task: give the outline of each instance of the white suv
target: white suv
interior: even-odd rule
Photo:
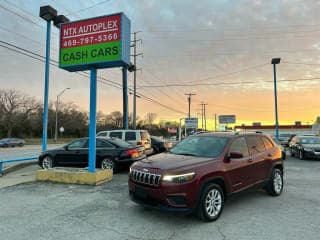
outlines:
[[[149,134],[147,130],[128,130],[118,129],[120,130],[116,130],[102,131],[97,134],[97,137],[99,137],[118,138],[128,142],[132,143],[133,145],[144,146],[146,154],[147,155],[148,155],[152,154],[153,150],[151,147],[151,139]]]

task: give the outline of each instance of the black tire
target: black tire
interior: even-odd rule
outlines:
[[[295,156],[294,152],[290,150],[290,156],[293,157]]]
[[[300,150],[299,153],[299,158],[300,160],[304,160],[305,159],[305,155],[304,155],[303,151]]]
[[[41,162],[41,167],[44,169],[49,169],[53,167],[54,166],[54,162],[52,158],[51,157],[47,155],[46,157],[45,155]]]
[[[266,189],[267,193],[272,196],[280,196],[283,190],[283,184],[284,186],[283,179],[283,174],[280,169],[276,168],[274,168],[272,172],[271,176],[265,189]]]
[[[199,217],[200,218],[204,221],[208,222],[210,221],[214,221],[218,219],[223,209],[224,205],[224,193],[221,187],[215,183],[211,183],[207,185],[204,188],[200,197],[197,213]]]
[[[118,172],[117,171],[117,166],[115,162],[111,159],[107,158],[104,158],[100,163],[101,170],[102,169],[111,169],[113,172],[114,173]]]

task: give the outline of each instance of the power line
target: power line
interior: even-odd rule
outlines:
[[[66,16],[79,13],[79,12],[83,12],[84,11],[95,7],[102,4],[111,1],[109,0],[105,0],[100,2],[99,2],[88,7],[83,8],[78,10],[74,12],[72,12],[66,15]]]
[[[16,12],[7,8],[2,5],[0,5],[0,9],[1,8],[6,11],[11,13],[29,22],[41,28],[43,27],[43,26],[39,24],[24,16],[19,14],[19,13]]]
[[[43,62],[45,62],[45,57],[39,54],[33,52],[29,50],[24,49],[13,44],[7,43],[3,41],[0,40],[0,42],[5,43],[3,44],[8,44],[10,47],[0,44],[0,46],[15,52],[29,57],[36,60]],[[157,104],[162,107],[177,113],[185,114],[185,113],[177,109],[168,106],[158,101],[140,93],[138,93],[140,96],[144,98],[144,99]],[[122,89],[121,84],[112,81],[105,78],[101,77],[98,76],[99,82],[104,83],[110,86],[114,87],[118,89]],[[84,72],[74,72],[77,74],[85,77],[89,77],[89,74]],[[56,67],[59,67],[58,62],[54,60],[50,60],[50,64]],[[17,50],[12,48],[16,46]],[[132,88],[128,90],[132,91]]]
[[[169,33],[176,32],[180,33],[183,32],[214,32],[218,29],[215,28],[215,29],[210,28],[212,29],[184,29],[166,30],[151,30],[145,29],[144,32],[157,33],[159,33],[164,32],[162,33],[171,32]],[[313,24],[309,25],[296,25],[278,26],[273,26],[267,27],[269,26],[263,26],[264,29],[277,29],[290,28],[313,27],[319,27],[320,25],[320,24]],[[251,27],[247,28],[225,28],[222,30],[227,31],[240,31],[254,29],[261,29],[261,27]]]
[[[228,82],[210,83],[206,83],[186,84],[178,84],[180,83],[161,85],[146,85],[138,87],[140,88],[154,88],[173,87],[184,87],[203,86],[221,86],[236,85],[240,85],[255,84],[263,82],[264,83],[275,82],[273,81],[259,81],[261,82],[253,81],[247,81],[243,82]],[[277,80],[277,82],[286,82],[305,81],[311,81],[320,80],[320,77],[316,77],[312,78],[305,78],[291,79]]]

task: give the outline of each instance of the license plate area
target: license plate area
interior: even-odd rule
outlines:
[[[134,191],[135,196],[139,198],[146,199],[148,198],[148,193],[143,187],[139,186],[136,185],[135,188],[135,193]]]

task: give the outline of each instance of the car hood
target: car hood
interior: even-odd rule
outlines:
[[[301,145],[305,148],[311,148],[313,149],[318,148],[316,149],[320,148],[320,144],[303,144]]]
[[[204,157],[189,156],[172,154],[173,153],[162,153],[147,158],[142,160],[141,161],[136,163],[135,166],[146,168],[153,168],[162,170],[166,171],[171,170],[175,170],[182,169],[180,170],[191,168],[216,160],[216,159]]]

